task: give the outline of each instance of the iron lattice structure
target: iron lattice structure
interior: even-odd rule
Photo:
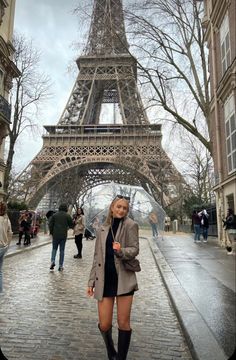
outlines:
[[[78,58],[77,63],[79,72],[68,101],[57,125],[53,126],[45,126],[46,133],[43,137],[43,146],[41,150],[19,177],[14,185],[18,194],[24,194],[24,198],[32,207],[36,207],[39,202],[49,192],[53,198],[74,202],[75,198],[97,185],[113,181],[117,183],[142,186],[145,190],[164,206],[171,203],[173,195],[176,202],[177,187],[184,181],[163,149],[161,143],[161,126],[150,124],[143,106],[137,86],[137,64],[135,59],[129,52],[125,30],[122,0],[95,0],[87,45],[84,54]],[[121,124],[115,124],[114,119],[105,125],[101,118],[101,109],[104,104],[116,104],[120,111]]]

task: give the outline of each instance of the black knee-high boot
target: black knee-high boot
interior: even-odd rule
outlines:
[[[1,347],[0,349],[0,360],[8,360],[4,355],[1,350]]]
[[[117,360],[126,360],[129,348],[131,337],[132,330],[122,330],[118,329],[118,355]]]
[[[112,327],[107,331],[106,332],[101,330],[100,327],[100,326],[98,323],[98,327],[100,331],[106,346],[108,357],[109,360],[117,360],[117,353],[114,347],[114,345],[112,337]]]

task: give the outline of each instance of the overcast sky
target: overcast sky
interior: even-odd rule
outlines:
[[[81,40],[81,28],[84,29],[84,24],[80,25],[78,16],[72,12],[78,4],[82,4],[82,1],[89,2],[84,0],[41,0],[37,1],[33,0],[16,0],[15,19],[14,27],[15,31],[26,36],[28,39],[32,39],[36,48],[41,52],[41,71],[49,75],[53,83],[51,90],[53,97],[45,103],[39,117],[38,121],[42,130],[42,125],[57,124],[68,100],[78,72],[75,63],[75,59],[81,54],[82,48],[75,50],[74,44]],[[42,148],[43,141],[41,135],[30,134],[30,136],[22,135],[17,144],[14,162],[14,167],[17,172],[23,171]],[[69,72],[67,68],[74,65],[74,71]],[[87,36],[83,39],[86,43]]]
[[[51,89],[53,96],[45,105],[43,110],[40,115],[39,122],[42,124],[56,124],[66,104],[76,78],[76,72],[68,72],[68,67],[74,63],[74,60],[78,55],[72,44],[78,41],[79,29],[78,17],[72,12],[80,0],[41,0],[37,1],[33,0],[16,0],[14,31],[23,34],[28,38],[33,40],[35,46],[41,53],[41,67],[40,72],[50,75],[53,85]],[[23,170],[39,151],[42,147],[42,138],[34,135],[30,140],[27,136],[27,141],[21,137],[17,147],[15,166],[18,172]]]

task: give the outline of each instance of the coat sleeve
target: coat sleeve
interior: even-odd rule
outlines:
[[[82,224],[85,229],[85,216],[82,216]]]
[[[69,228],[73,228],[74,226],[73,220],[71,216],[68,214],[68,226]]]
[[[95,285],[96,268],[97,262],[98,249],[99,243],[100,239],[99,241],[99,235],[96,239],[94,254],[92,267],[90,273],[88,284],[89,287],[94,287]]]
[[[124,246],[122,242],[122,246],[120,252],[115,252],[115,255],[120,258],[124,260],[129,260],[135,258],[139,253],[139,228],[137,223],[133,222],[127,229],[126,236],[124,243]]]

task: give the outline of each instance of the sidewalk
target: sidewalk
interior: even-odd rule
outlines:
[[[165,233],[163,237],[160,237],[155,241],[149,238],[149,243],[156,260],[157,265],[160,271],[178,317],[186,336],[189,347],[194,358],[200,360],[218,360],[229,359],[235,350],[236,342],[235,289],[236,284],[235,277],[235,256],[227,256],[226,250],[220,247],[216,238],[209,238],[208,243],[194,243],[191,234],[181,234]]]
[[[32,250],[39,247],[43,246],[49,243],[51,243],[51,236],[42,232],[40,232],[37,236],[31,239],[31,245],[23,245],[23,238],[20,246],[15,244],[18,242],[18,235],[13,235],[13,237],[8,250],[6,257],[13,256],[23,252]]]

